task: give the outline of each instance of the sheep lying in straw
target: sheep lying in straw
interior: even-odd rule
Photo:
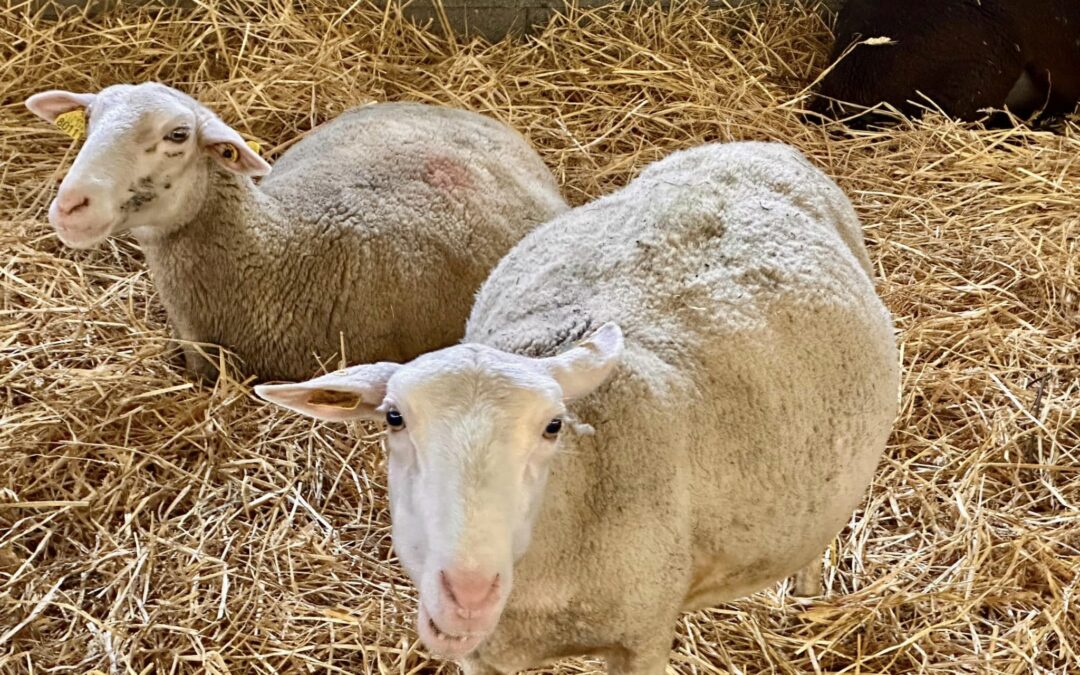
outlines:
[[[418,633],[433,652],[462,661],[468,674],[516,671],[571,654],[603,655],[613,673],[664,673],[678,614],[753,593],[809,564],[847,522],[874,473],[897,408],[898,358],[889,315],[876,295],[856,216],[840,189],[794,150],[778,144],[747,143],[709,146],[678,153],[648,168],[625,189],[556,218],[520,242],[482,286],[462,344],[406,362],[362,365],[298,384],[262,385],[257,394],[285,407],[325,420],[383,417],[389,428],[389,477],[395,551],[420,591]]]
[[[821,114],[852,115],[862,108],[888,103],[908,114],[919,114],[924,106],[937,105],[947,114],[963,119],[978,119],[988,108],[1007,109],[1024,119],[1040,111],[1051,113],[1071,113],[1080,98],[1080,3],[1076,0],[918,0],[850,0],[839,11],[834,49],[830,61],[841,60],[825,77],[811,109]],[[857,45],[850,54],[844,55],[855,41],[878,37],[887,39]],[[865,123],[873,117],[860,118]]]
[[[313,354],[329,357],[341,351],[354,360],[407,359],[460,339],[474,294],[492,267],[528,230],[567,209],[550,172],[520,134],[497,122],[469,112],[417,104],[378,104],[351,110],[309,135],[278,159],[273,173],[256,187],[249,177],[267,174],[271,167],[216,115],[183,93],[157,83],[112,86],[94,95],[51,90],[29,98],[26,106],[45,120],[71,124],[71,111],[85,109],[88,120],[87,139],[51,205],[49,217],[63,242],[78,249],[93,246],[107,237],[130,229],[141,246],[177,335],[185,341],[225,346],[238,354],[249,372],[262,379],[307,377],[318,366]],[[184,352],[189,371],[212,377],[217,367],[189,343]]]

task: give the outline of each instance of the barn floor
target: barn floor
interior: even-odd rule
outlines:
[[[822,68],[828,28],[803,8],[603,10],[559,18],[534,38],[490,45],[447,40],[409,25],[394,13],[327,0],[271,0],[272,11],[251,9],[243,0],[209,0],[193,15],[125,10],[104,22],[71,15],[57,24],[35,24],[10,0],[0,10],[0,210],[0,627],[0,673],[430,673],[456,670],[428,659],[411,626],[414,593],[391,556],[383,460],[377,437],[336,425],[318,425],[254,401],[246,384],[226,377],[212,387],[191,382],[178,369],[163,313],[137,247],[125,238],[88,253],[64,249],[44,220],[56,180],[75,154],[66,137],[27,114],[21,100],[48,87],[91,91],[115,82],[157,79],[189,90],[276,155],[309,129],[356,103],[405,99],[439,102],[485,112],[518,128],[536,144],[576,204],[623,184],[652,159],[708,140],[771,139],[795,144],[841,183],[857,206],[903,345],[902,413],[872,490],[828,554],[825,598],[799,603],[783,585],[733,604],[683,617],[668,673],[1079,673],[1080,655],[1080,127],[1069,122],[1059,134],[1018,130],[990,131],[933,117],[880,133],[804,125],[797,115],[803,90]],[[598,672],[599,662],[570,660],[552,673]]]

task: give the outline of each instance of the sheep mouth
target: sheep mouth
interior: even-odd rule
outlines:
[[[471,633],[457,634],[445,629],[438,624],[421,603],[418,614],[418,631],[423,642],[434,654],[447,658],[460,658],[474,651],[487,636],[487,633]]]
[[[465,635],[458,635],[452,634],[442,631],[431,617],[428,617],[428,625],[435,636],[441,640],[457,642],[463,642],[471,636]]]
[[[62,243],[72,248],[81,249],[91,248],[108,238],[117,227],[118,223],[116,218],[108,217],[87,221],[78,218],[74,219],[59,214],[55,199],[49,210],[49,221]]]
[[[89,226],[71,226],[61,223],[52,223],[59,238],[64,245],[77,249],[85,249],[92,248],[104,241],[111,233],[114,226],[110,221],[103,224],[96,224]]]

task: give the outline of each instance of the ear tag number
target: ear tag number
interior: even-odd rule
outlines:
[[[87,122],[86,114],[84,109],[75,109],[57,116],[54,120],[55,126],[77,142],[86,138]]]

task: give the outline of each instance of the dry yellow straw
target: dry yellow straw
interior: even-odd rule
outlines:
[[[576,204],[624,184],[648,161],[709,140],[770,139],[795,144],[838,180],[857,205],[881,280],[880,291],[896,317],[906,366],[900,419],[872,491],[835,546],[825,567],[830,597],[799,605],[781,588],[680,620],[670,673],[1080,673],[1080,381],[1080,137],[1071,123],[1059,135],[1024,130],[986,131],[934,117],[881,132],[848,133],[801,123],[799,91],[823,68],[827,28],[808,8],[708,9],[696,5],[571,13],[530,39],[487,45],[460,39],[452,43],[403,21],[396,11],[330,0],[202,1],[194,13],[125,8],[106,20],[69,13],[57,25],[27,20],[21,0],[1,11],[0,142],[0,328],[0,673],[288,673],[447,673],[418,646],[412,626],[415,594],[390,553],[385,474],[377,438],[336,425],[318,425],[251,399],[249,389],[229,378],[211,388],[183,377],[160,304],[138,250],[125,238],[88,253],[63,249],[44,221],[48,200],[74,152],[67,137],[24,111],[22,99],[48,87],[90,92],[113,82],[159,79],[195,94],[247,136],[262,139],[270,161],[305,133],[350,106],[374,100],[422,100],[479,110],[513,124],[536,144]],[[569,661],[558,673],[598,672],[598,661]]]

